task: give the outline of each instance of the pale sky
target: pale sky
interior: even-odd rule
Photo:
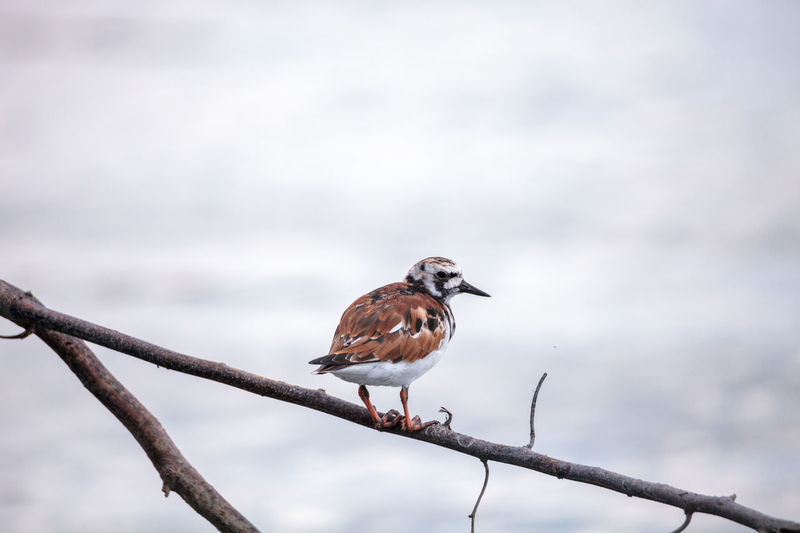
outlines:
[[[324,354],[342,310],[360,294],[400,278],[415,261],[435,254],[454,258],[469,281],[492,294],[491,300],[461,296],[452,302],[459,329],[442,362],[412,387],[411,406],[427,420],[443,405],[456,413],[456,429],[497,442],[525,444],[530,393],[542,372],[550,372],[537,409],[537,448],[543,453],[709,494],[738,494],[740,503],[795,521],[800,497],[800,209],[800,67],[800,4],[788,2],[432,3],[139,3],[81,2],[0,3],[0,276],[56,308],[162,345],[358,402],[355,385],[312,374],[307,361]],[[259,528],[287,531],[463,531],[483,476],[480,462],[188,377],[98,349],[99,357],[153,411],[196,467]],[[0,521],[10,532],[73,531],[211,530],[178,497],[163,498],[156,473],[134,441],[39,341],[0,342]],[[683,520],[680,511],[496,464],[479,516],[485,531],[669,531]],[[715,533],[744,530],[720,519],[696,517],[692,527]],[[373,391],[379,409],[399,407],[396,389]],[[385,509],[414,508],[416,518],[386,523]]]

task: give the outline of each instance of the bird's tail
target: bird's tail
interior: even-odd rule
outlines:
[[[311,374],[322,374],[327,373],[330,369],[332,365],[330,365],[332,357],[333,355],[329,354],[324,356],[316,358],[310,361],[309,360],[309,364],[320,365],[319,368],[315,369]]]

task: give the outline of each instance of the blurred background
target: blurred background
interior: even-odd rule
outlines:
[[[491,300],[461,295],[452,302],[459,329],[442,362],[411,388],[411,407],[428,420],[444,405],[454,413],[456,430],[505,444],[527,444],[529,397],[542,371],[550,373],[537,402],[537,449],[542,453],[704,493],[729,496],[769,514],[800,520],[800,311],[800,4],[793,2],[332,3],[88,1],[0,2],[0,278],[33,292],[48,306],[168,347],[358,402],[355,385],[311,373],[307,360],[325,354],[342,310],[361,293],[398,279],[419,259],[439,254],[458,260],[467,280],[492,294]],[[480,461],[421,443],[384,435],[324,415],[162,369],[97,347],[99,357],[159,419],[196,468],[261,530],[310,531],[464,532],[484,475]],[[158,475],[134,440],[39,340],[0,341],[0,522],[8,532],[211,531],[175,494],[164,500]],[[670,531],[682,522],[680,510],[494,463],[477,521],[478,531]],[[701,514],[691,528],[711,532],[745,532],[741,526]],[[399,408],[397,389],[374,388],[373,398],[379,409]],[[2,320],[0,335],[19,331]]]

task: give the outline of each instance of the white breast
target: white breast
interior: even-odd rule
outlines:
[[[384,386],[408,386],[415,380],[432,368],[441,358],[445,351],[449,340],[449,335],[445,334],[437,350],[430,353],[425,357],[410,363],[402,361],[396,363],[390,362],[378,362],[354,364],[339,370],[331,372],[342,380],[363,385]]]

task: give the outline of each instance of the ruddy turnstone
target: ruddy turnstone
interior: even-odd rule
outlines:
[[[491,296],[463,280],[461,269],[452,260],[441,257],[430,257],[417,262],[408,272],[403,282],[391,283],[358,298],[344,311],[334,335],[329,354],[308,362],[320,366],[313,374],[331,373],[343,380],[359,384],[358,392],[377,428],[392,427],[399,423],[407,431],[421,430],[437,421],[422,423],[419,417],[410,418],[408,406],[408,390],[411,383],[434,366],[439,361],[455,331],[455,322],[449,301],[455,294],[466,293],[487,297]],[[370,400],[366,385],[399,386],[404,414],[392,409],[381,418]]]

